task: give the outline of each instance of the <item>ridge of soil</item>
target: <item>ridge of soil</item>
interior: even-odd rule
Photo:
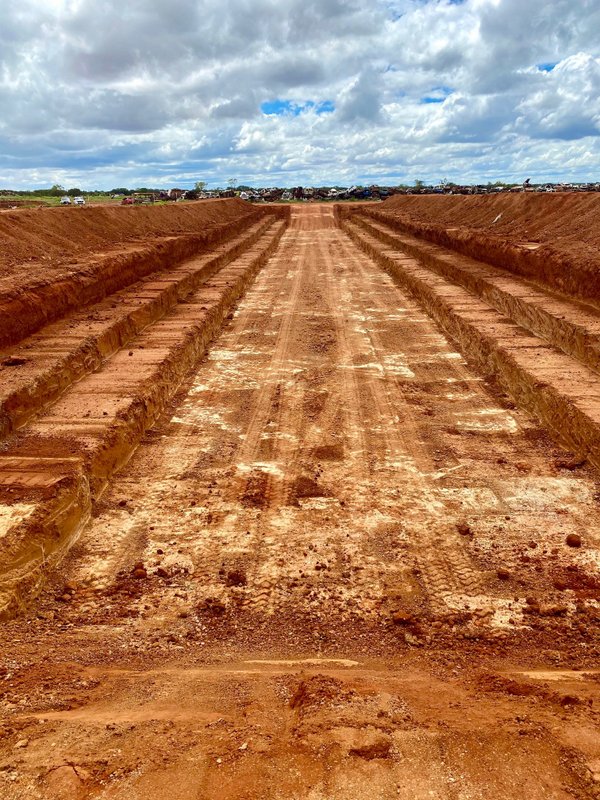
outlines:
[[[256,214],[256,208],[237,198],[201,201],[159,206],[98,206],[19,209],[0,215],[0,289],[10,286],[26,272],[28,280],[58,278],[73,264],[94,254],[140,242],[147,244],[164,237],[198,234],[249,214]]]
[[[0,347],[9,346],[40,327],[64,315],[68,310],[95,302],[148,274],[174,265],[234,235],[265,216],[268,212],[236,199],[193,203],[185,206],[68,208],[15,213],[9,217],[0,217],[0,327]],[[285,217],[285,209],[271,210],[277,217]],[[29,261],[23,263],[24,253],[29,253]]]
[[[398,228],[515,273],[546,283],[562,292],[594,302],[600,297],[600,226],[598,222],[600,211],[600,194],[596,193],[520,193],[477,196],[444,195],[410,196],[395,195],[375,208],[364,207],[338,206],[338,214],[345,216],[361,212]]]

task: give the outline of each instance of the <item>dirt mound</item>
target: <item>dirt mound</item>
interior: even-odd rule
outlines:
[[[522,241],[587,247],[599,249],[600,245],[600,193],[521,193],[509,194],[466,196],[406,196],[396,195],[385,202],[384,210],[404,213],[422,222],[466,226]]]
[[[141,242],[147,243],[160,238],[199,233],[252,213],[254,209],[248,204],[236,198],[231,199],[152,207],[136,206],[122,207],[118,206],[18,209],[0,216],[0,285],[2,289],[11,288],[25,268],[30,280],[37,273],[40,277],[57,279],[71,266],[90,255]]]
[[[360,209],[362,213],[396,224],[398,228],[524,276],[542,281],[565,293],[593,300],[600,296],[600,223],[600,194],[559,193],[555,194],[520,193],[485,196],[394,196],[376,209]]]
[[[171,267],[237,234],[264,216],[266,212],[236,198],[179,205],[147,207],[109,207],[19,210],[0,214],[0,347],[8,346],[73,309],[93,303],[155,271]],[[275,215],[282,216],[285,210],[281,210]]]

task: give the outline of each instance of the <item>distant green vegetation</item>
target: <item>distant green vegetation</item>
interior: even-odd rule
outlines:
[[[28,205],[37,203],[54,206],[59,204],[61,197],[66,196],[73,198],[77,196],[83,196],[87,203],[118,203],[121,197],[111,197],[118,192],[122,194],[129,194],[129,190],[96,191],[85,191],[77,187],[67,188],[57,184],[52,187],[27,191],[12,190],[6,189],[0,191],[0,203],[14,202],[20,204],[24,202]]]

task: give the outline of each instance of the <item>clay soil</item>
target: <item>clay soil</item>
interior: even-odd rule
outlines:
[[[2,245],[0,256],[0,287],[3,291],[19,283],[60,279],[83,260],[111,250],[138,243],[149,244],[164,237],[205,232],[251,211],[251,207],[239,200],[214,200],[170,206],[135,206],[125,207],[103,206],[18,209],[0,214],[0,238]]]
[[[178,800],[374,800],[381,798],[464,800],[562,800],[600,797],[599,489],[597,472],[558,448],[539,425],[472,369],[423,309],[338,227],[330,207],[294,206],[290,226],[207,355],[94,508],[93,516],[32,611],[2,626],[0,798],[19,799]]]
[[[600,296],[600,226],[598,222],[600,209],[600,193],[524,193],[475,196],[426,195],[422,196],[394,196],[376,207],[376,216],[394,221],[402,227],[441,244],[453,246],[463,253],[534,279],[540,279],[560,290],[597,304]]]

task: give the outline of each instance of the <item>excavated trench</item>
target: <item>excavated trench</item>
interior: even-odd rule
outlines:
[[[0,436],[4,441],[0,461],[1,540],[0,615],[9,616],[32,602],[47,572],[69,550],[112,474],[126,463],[144,434],[165,409],[182,380],[196,364],[243,292],[275,249],[286,225],[283,209],[270,214],[252,211],[216,228],[209,236],[187,235],[116,258],[97,260],[90,289],[82,291],[90,271],[76,272],[38,290],[38,280],[20,292],[19,304],[28,308],[27,322],[7,329],[6,339],[19,341],[2,352],[2,395],[0,399]],[[74,305],[80,308],[28,337],[18,335],[24,330],[37,327],[40,318],[55,317]],[[6,321],[14,302],[9,294]],[[49,302],[56,292],[62,301]]]
[[[249,214],[243,205],[217,243],[63,315],[3,351],[0,501],[4,665],[0,669],[0,796],[40,798],[282,798],[344,800],[507,797],[532,800],[598,797],[600,750],[597,732],[600,598],[600,510],[598,506],[598,317],[594,305],[509,269],[431,241],[369,207],[306,205]]]

